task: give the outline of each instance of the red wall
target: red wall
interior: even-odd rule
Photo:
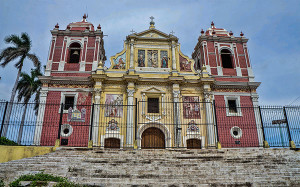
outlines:
[[[48,94],[44,117],[42,133],[41,140],[41,145],[46,146],[53,146],[58,136],[59,125],[60,117],[60,106],[61,92],[57,91],[49,91]],[[77,109],[80,111],[82,108],[86,108],[86,113],[85,122],[67,122],[67,113],[63,113],[62,118],[62,124],[70,124],[73,129],[73,133],[67,138],[61,137],[61,139],[68,139],[68,146],[87,146],[89,138],[90,121],[91,109],[91,93],[89,93],[86,98],[83,94],[79,93],[77,103],[81,101],[81,105],[77,105]]]
[[[250,96],[240,96],[241,112],[243,116],[227,116],[226,113],[225,101],[223,95],[215,95],[216,108],[218,132],[219,136],[219,140],[221,143],[222,147],[255,147],[259,146],[258,139],[256,124],[253,106]],[[236,139],[231,136],[230,129],[235,126],[237,126],[242,129],[242,136],[240,139]],[[236,144],[236,141],[239,141],[240,144]]]

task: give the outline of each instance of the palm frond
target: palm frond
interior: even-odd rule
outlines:
[[[29,51],[31,47],[31,41],[29,35],[25,32],[23,33],[21,33],[22,43],[23,46],[29,49],[27,50]]]
[[[34,54],[29,54],[28,52],[27,56],[33,63],[35,67],[37,67],[40,71],[41,63],[38,57]]]
[[[8,36],[4,39],[6,43],[11,43],[15,45],[16,47],[20,47],[22,44],[23,43],[20,37],[14,34]]]

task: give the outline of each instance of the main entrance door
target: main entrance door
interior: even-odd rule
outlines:
[[[187,142],[187,148],[190,149],[201,149],[201,140],[197,139],[188,139]]]
[[[120,139],[116,138],[106,138],[104,142],[104,148],[112,148],[119,149],[120,147]]]
[[[142,140],[141,145],[143,149],[164,149],[165,147],[165,136],[163,132],[159,129],[154,127],[152,127],[145,130],[142,135]]]

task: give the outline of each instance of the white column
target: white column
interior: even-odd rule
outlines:
[[[206,120],[207,128],[207,133],[208,147],[215,147],[215,137],[214,128],[213,117],[212,108],[211,97],[211,93],[207,92],[204,93],[205,103]]]
[[[174,108],[174,132],[175,138],[174,136],[175,141],[175,145],[178,147],[181,146],[181,126],[180,121],[181,123],[180,116],[180,107],[179,98],[180,92],[179,90],[173,90],[173,96]],[[174,89],[174,87],[179,87],[179,85],[177,84],[173,84],[173,88]]]
[[[99,146],[99,128],[100,124],[99,123],[100,108],[101,91],[102,91],[101,88],[95,88],[94,91],[94,96],[95,94],[94,101],[94,111],[92,115],[93,115],[92,133],[92,136],[93,146]]]
[[[175,47],[176,47],[174,43],[173,45],[174,41],[173,43],[172,41],[172,70],[176,70],[176,60],[175,51]]]
[[[128,96],[127,103],[127,122],[126,129],[127,127],[126,136],[126,146],[129,147],[133,147],[133,141],[134,133],[133,135],[134,129],[134,123],[133,116],[134,118],[133,111],[134,97],[133,97],[135,90],[133,89],[127,89]]]
[[[134,47],[133,40],[132,38],[130,45],[130,69],[133,69],[134,65]]]
[[[263,138],[262,125],[264,124],[261,124],[260,115],[259,109],[258,106],[259,108],[258,98],[259,98],[257,94],[251,96],[253,104],[254,110],[255,118],[257,129],[258,136],[259,146],[263,146]]]
[[[33,145],[40,145],[41,133],[42,133],[43,123],[44,116],[46,105],[46,100],[48,91],[46,90],[41,90],[40,97],[40,102],[38,110],[38,114],[36,123],[36,127],[35,129]]]

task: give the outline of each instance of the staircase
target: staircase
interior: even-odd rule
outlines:
[[[233,149],[224,149],[218,150],[214,149],[192,150],[181,149],[167,150],[111,150],[79,148],[61,148],[55,152],[40,156],[13,161],[0,164],[0,178],[3,178],[5,182],[10,182],[20,175],[41,172],[57,175],[69,178],[73,182],[95,186],[300,186],[300,152],[296,152],[288,149],[269,149],[255,148]]]

